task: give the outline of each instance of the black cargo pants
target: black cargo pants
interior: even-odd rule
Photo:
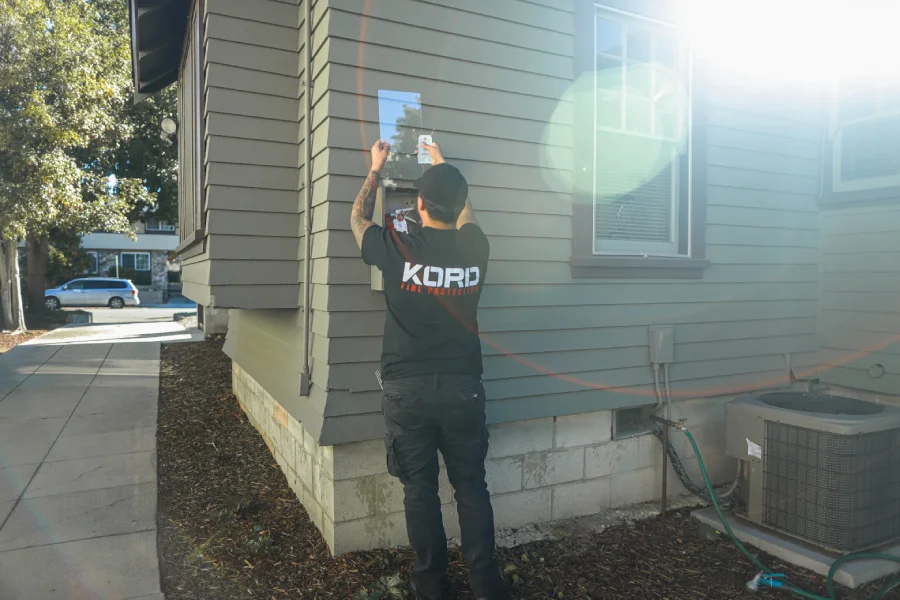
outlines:
[[[485,391],[478,376],[451,374],[430,374],[384,382],[383,408],[386,425],[385,442],[389,472],[403,483],[405,494],[405,514],[409,540],[416,556],[413,578],[422,598],[442,598],[443,574],[448,566],[447,542],[443,524],[438,488],[439,466],[437,452],[442,454],[450,481],[455,491],[461,532],[463,554],[469,568],[472,588],[478,598],[506,598],[502,579],[494,554],[494,517],[486,484],[484,463],[488,446],[488,435],[485,422]]]

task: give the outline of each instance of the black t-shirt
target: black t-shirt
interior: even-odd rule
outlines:
[[[382,375],[384,379],[397,379],[421,374],[436,373],[482,374],[482,360],[477,321],[477,308],[487,271],[489,243],[482,230],[475,224],[466,224],[458,230],[442,230],[427,227],[408,235],[374,225],[365,231],[362,246],[362,257],[367,264],[377,266],[383,273],[387,309],[384,331],[382,359]]]

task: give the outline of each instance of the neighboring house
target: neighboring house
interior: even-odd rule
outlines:
[[[146,304],[161,303],[167,301],[169,285],[168,279],[169,265],[169,257],[179,242],[175,226],[156,219],[149,219],[144,223],[135,223],[136,240],[132,240],[126,234],[95,232],[82,237],[82,247],[92,259],[86,275],[91,276],[118,276],[131,279],[141,289],[141,299]]]
[[[876,150],[897,145],[897,110],[882,100],[833,105],[827,91],[783,84],[749,87],[743,79],[691,59],[687,41],[661,1],[499,0],[448,3],[435,0],[320,0],[316,3],[282,0],[131,0],[134,70],[139,99],[177,82],[179,87],[180,241],[185,296],[229,318],[225,349],[234,361],[234,391],[254,425],[262,432],[293,488],[335,553],[405,542],[401,486],[386,473],[377,370],[385,305],[349,231],[349,210],[367,172],[367,150],[391,123],[396,131],[419,122],[467,177],[479,220],[491,240],[492,256],[480,314],[491,439],[487,471],[499,527],[516,527],[658,498],[662,454],[657,440],[634,427],[636,407],[656,404],[647,327],[673,324],[675,345],[670,375],[675,417],[688,416],[717,482],[731,479],[734,466],[723,454],[723,403],[743,392],[821,381],[882,399],[900,389],[898,296],[900,292],[900,170]],[[423,167],[401,157],[391,176],[403,190]],[[440,488],[448,532],[459,533],[446,478]],[[390,107],[395,91],[420,99],[421,109]],[[403,195],[387,187],[381,198]]]

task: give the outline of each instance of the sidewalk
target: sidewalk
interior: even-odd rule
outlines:
[[[127,599],[162,600],[156,543],[156,428],[160,343],[175,332],[117,331],[123,337],[111,341],[109,328],[66,328],[0,355],[0,597],[4,600],[123,600]]]

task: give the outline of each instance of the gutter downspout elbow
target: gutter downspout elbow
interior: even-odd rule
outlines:
[[[311,296],[312,210],[312,176],[311,117],[313,84],[312,79],[312,0],[302,0],[304,8],[305,46],[304,79],[301,83],[304,87],[304,98],[303,103],[305,160],[304,171],[304,244],[305,249],[302,293],[303,329],[303,367],[299,384],[301,396],[309,396],[311,388],[311,359],[310,355],[311,337]]]

